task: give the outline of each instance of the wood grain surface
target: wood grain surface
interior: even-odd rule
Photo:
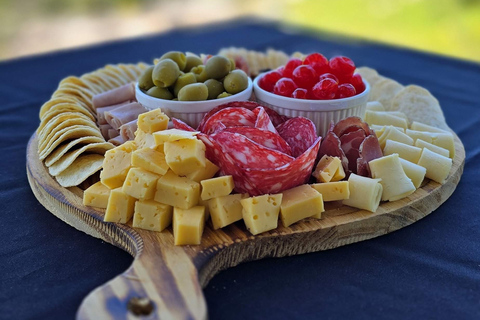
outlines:
[[[256,260],[268,257],[282,257],[330,249],[384,235],[409,225],[431,213],[450,197],[454,191],[463,173],[465,150],[459,138],[455,135],[456,153],[452,169],[444,185],[428,180],[413,194],[402,200],[382,203],[375,213],[344,206],[338,203],[326,203],[322,220],[307,219],[286,228],[280,225],[277,229],[253,237],[246,229],[243,223],[239,222],[219,230],[213,230],[210,224],[206,225],[201,245],[195,246],[174,246],[172,230],[168,228],[160,233],[132,228],[130,223],[125,225],[103,221],[104,210],[86,207],[82,203],[82,190],[78,188],[62,188],[48,173],[47,169],[39,159],[37,151],[37,137],[33,135],[29,143],[27,153],[27,175],[33,192],[41,204],[56,216],[75,228],[119,247],[135,256],[132,265],[122,274],[91,292],[83,301],[77,313],[78,319],[136,319],[140,316],[147,319],[207,319],[207,309],[202,290],[211,278],[220,271],[246,261]]]

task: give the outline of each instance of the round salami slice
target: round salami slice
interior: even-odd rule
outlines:
[[[248,193],[252,195],[261,195],[260,191],[256,188],[254,184],[250,182],[248,178],[245,176],[245,172],[243,168],[237,165],[237,162],[228,154],[223,152],[222,148],[216,141],[212,139],[208,136],[200,132],[197,136],[206,146],[206,157],[220,168],[219,175],[231,175],[234,181],[235,187],[235,191],[241,193]]]
[[[292,152],[292,156],[297,157],[305,152],[308,148],[312,146],[314,142],[317,138],[316,129],[314,123],[309,119],[302,117],[296,117],[288,120],[281,124],[276,128],[280,136],[290,145]]]
[[[354,131],[358,130],[359,128],[363,129],[367,136],[370,131],[368,124],[358,117],[353,117],[353,116],[341,120],[337,123],[333,129],[333,131],[339,138],[344,134]]]
[[[276,150],[291,156],[291,148],[282,137],[277,134],[271,132],[263,129],[247,127],[230,127],[232,128],[227,128],[223,131],[241,134],[245,136],[249,139],[269,149]]]
[[[210,135],[210,139],[214,140],[222,148],[223,152],[228,154],[235,160],[237,165],[244,168],[262,169],[279,167],[287,164],[294,160],[294,158],[282,152],[281,152],[267,148],[247,138],[246,136],[236,133],[222,131],[217,133]]]
[[[232,107],[236,107],[245,108],[251,111],[260,106],[258,103],[251,101],[235,101],[221,105],[220,105],[209,111],[203,118],[198,126],[197,130],[203,132],[203,128],[207,120],[216,113],[221,110],[227,108]],[[275,127],[284,122],[288,119],[288,117],[280,115],[274,110],[265,106],[262,106],[265,110],[269,116],[272,122]]]
[[[291,162],[283,166],[279,167],[264,169],[255,169],[249,168],[245,169],[245,176],[248,182],[256,186],[257,190],[253,193],[249,192],[251,196],[266,194],[276,193],[307,183],[311,175],[312,171],[320,145],[321,137],[318,137],[310,147],[301,155]]]
[[[209,118],[206,121],[201,131],[206,134],[211,134],[219,130],[222,126],[219,127],[219,123],[226,127],[232,127],[241,126],[254,127],[256,119],[255,114],[251,111],[245,108],[233,107],[228,107],[217,112]]]
[[[172,118],[173,127],[176,129],[187,131],[191,131],[192,132],[197,131],[194,129],[184,122],[183,121],[176,118]]]
[[[355,131],[350,132],[344,134],[339,138],[341,143],[341,147],[346,156],[348,160],[348,170],[354,173],[357,173],[357,160],[360,156],[359,151],[360,146],[365,139],[366,135],[363,129],[360,128]]]
[[[263,107],[258,107],[253,110],[257,117],[256,119],[255,126],[257,128],[264,129],[276,134],[278,134],[278,133],[273,124],[270,118]]]

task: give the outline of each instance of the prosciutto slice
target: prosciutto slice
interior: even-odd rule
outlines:
[[[135,88],[134,83],[130,83],[109,91],[93,96],[92,103],[94,109],[107,106],[111,106],[117,104],[130,100],[135,100]]]
[[[147,111],[142,105],[137,102],[132,102],[134,103],[127,104],[106,112],[105,113],[105,118],[108,124],[110,124],[113,128],[118,130],[122,125],[127,123],[138,118],[138,115]]]
[[[359,157],[357,161],[357,174],[365,176],[371,176],[370,167],[369,169],[368,162],[378,158],[383,157],[383,153],[379,144],[378,139],[375,134],[371,134],[365,138],[361,144],[359,148]]]
[[[341,142],[337,135],[333,131],[329,131],[324,139],[323,139],[319,150],[318,157],[319,159],[325,155],[336,157],[340,158],[343,167],[346,173],[348,171],[349,161],[341,147]]]
[[[344,134],[361,129],[363,129],[366,134],[370,131],[368,124],[358,117],[349,117],[341,120],[334,126],[333,131],[339,138]]]
[[[357,160],[360,156],[359,151],[360,146],[364,141],[366,136],[364,130],[360,128],[361,129],[344,134],[339,138],[341,143],[341,148],[344,152],[348,160],[348,170],[354,173],[357,173]]]

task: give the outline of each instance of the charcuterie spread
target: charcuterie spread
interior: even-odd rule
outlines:
[[[351,59],[341,56],[328,59],[320,53],[287,55],[282,52],[270,50],[265,53],[230,48],[221,50],[218,55],[199,55],[174,51],[165,53],[151,65],[145,63],[112,65],[78,77],[68,77],[62,81],[50,100],[42,106],[38,131],[38,156],[62,187],[83,186],[83,205],[104,209],[104,222],[131,223],[133,227],[160,233],[172,225],[175,245],[199,245],[206,223],[215,230],[236,223],[243,223],[252,235],[276,229],[279,221],[285,228],[304,219],[321,219],[325,201],[373,212],[384,202],[396,201],[412,195],[427,179],[443,184],[450,173],[455,152],[454,136],[449,130],[439,103],[427,90],[415,85],[405,86],[366,67],[357,68]],[[299,114],[256,98],[256,94],[281,98],[294,109],[296,104],[306,100],[311,106],[357,101],[349,107],[354,113],[339,118],[320,108]],[[193,107],[205,100],[215,100],[216,105],[203,113],[198,125],[172,115],[175,109],[161,105],[165,100]],[[221,102],[243,92],[249,87],[249,77],[256,77],[251,101]],[[153,109],[136,100],[136,85],[141,93],[155,99],[159,107]]]

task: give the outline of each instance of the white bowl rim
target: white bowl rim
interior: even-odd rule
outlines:
[[[238,93],[225,98],[200,101],[180,101],[164,100],[149,96],[140,89],[137,82],[135,85],[135,94],[138,102],[142,104],[149,109],[154,108],[148,105],[150,104],[156,104],[163,109],[168,109],[173,112],[186,113],[204,113],[209,111],[216,106],[235,101],[246,101],[250,99],[253,89],[253,80],[248,76],[248,85],[246,89]]]
[[[365,90],[359,94],[351,97],[338,99],[322,100],[298,99],[281,96],[267,91],[263,89],[258,85],[259,79],[269,72],[260,73],[254,80],[253,83],[255,97],[260,100],[284,109],[290,109],[308,111],[331,111],[352,108],[367,102],[370,91],[370,84],[364,79],[362,79],[365,85]]]

